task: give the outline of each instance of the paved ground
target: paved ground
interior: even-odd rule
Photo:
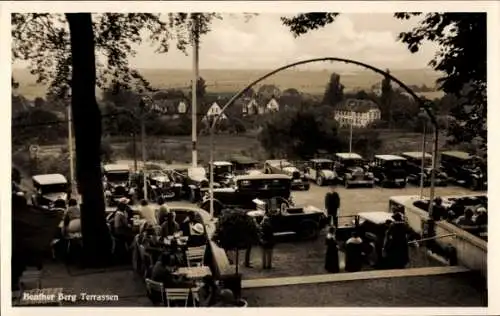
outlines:
[[[455,275],[395,278],[353,281],[305,285],[293,285],[269,288],[245,289],[242,295],[248,302],[250,307],[377,307],[436,307],[440,306],[469,307],[487,307],[487,292],[472,285],[475,276],[465,274]]]

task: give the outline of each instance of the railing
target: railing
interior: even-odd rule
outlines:
[[[444,221],[439,221],[435,223],[435,236],[441,236],[441,238],[436,239],[436,243],[443,249],[453,246],[456,250],[458,263],[472,270],[479,271],[485,278],[487,275],[487,241],[482,239],[451,223]],[[418,200],[418,197],[410,196],[397,196],[391,198],[391,204],[396,204],[404,207],[405,216],[410,227],[415,233],[421,236],[424,231],[424,227],[429,220],[429,216],[427,212],[413,205],[414,202]]]

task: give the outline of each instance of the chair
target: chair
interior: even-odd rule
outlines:
[[[42,270],[25,270],[21,276],[19,280],[19,287],[22,293],[25,289],[25,285],[28,284],[32,283],[36,284],[36,288],[39,289],[43,288],[42,287],[41,280],[42,274]]]
[[[66,250],[67,254],[70,254],[71,248],[72,247],[74,242],[78,242],[81,246],[82,241],[82,237],[81,233],[69,233],[66,239],[67,239],[67,248]]]
[[[165,291],[167,299],[167,306],[170,307],[170,302],[179,301],[185,300],[184,301],[184,307],[188,307],[188,302],[189,296],[191,292],[191,288],[166,288]]]
[[[197,307],[197,305],[199,301],[199,291],[200,287],[198,286],[198,287],[189,289],[191,290],[192,299],[193,303],[193,307]]]
[[[192,263],[198,263],[198,266],[203,265],[206,248],[205,244],[204,246],[196,247],[189,247],[186,251],[186,255],[187,263],[188,267],[191,267]]]
[[[155,292],[160,293],[161,297],[161,301],[164,306],[165,304],[165,300],[164,296],[165,290],[163,284],[164,283],[154,281],[150,279],[146,278],[145,280],[147,293],[149,297],[152,297],[153,292]]]

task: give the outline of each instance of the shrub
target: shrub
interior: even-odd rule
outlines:
[[[109,140],[110,139],[103,139],[101,142],[101,159],[102,163],[108,163],[112,161],[113,155],[113,149]]]

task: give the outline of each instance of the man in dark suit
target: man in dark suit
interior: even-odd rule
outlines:
[[[328,216],[329,223],[333,223],[334,227],[338,227],[338,210],[340,206],[340,199],[339,195],[335,190],[335,188],[332,188],[331,192],[328,192],[325,196],[325,208],[327,212]]]

